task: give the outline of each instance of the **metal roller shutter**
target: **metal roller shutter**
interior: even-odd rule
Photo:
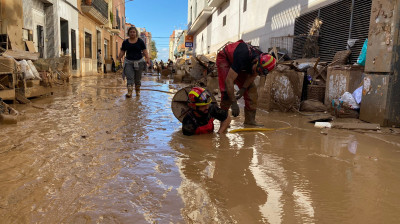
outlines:
[[[356,43],[351,49],[352,50],[352,54],[350,58],[352,64],[356,62],[359,55],[363,46],[364,42],[368,37],[370,21],[371,9],[372,4],[372,0],[356,0],[355,3],[354,7],[355,9],[353,13],[353,23],[351,33],[351,39],[359,39]]]
[[[294,32],[295,38],[293,42],[293,58],[301,58],[303,54],[303,47],[308,33],[315,19],[319,16],[323,23],[320,31],[319,44],[319,51],[314,57],[321,57],[321,61],[331,62],[334,56],[337,51],[346,50],[348,39],[359,39],[351,49],[352,53],[350,60],[351,63],[355,63],[360,52],[365,39],[368,38],[370,15],[372,0],[341,0],[309,13],[303,15],[297,18],[295,22],[295,28]],[[351,18],[353,12],[353,20]],[[354,7],[351,6],[354,2]]]
[[[318,10],[311,12],[297,18],[296,17],[295,24],[294,36],[293,45],[293,58],[298,59],[298,58],[302,58],[304,45],[307,37],[307,34],[311,28],[316,17],[317,19],[318,15]]]
[[[349,37],[349,31],[351,15],[351,0],[344,0],[327,6],[320,9],[320,17],[323,23],[321,28],[319,42],[320,49],[319,54],[321,61],[331,62],[336,52],[339,51],[346,50],[348,37]]]

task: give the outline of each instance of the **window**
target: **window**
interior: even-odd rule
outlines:
[[[118,46],[118,42],[116,42],[116,54],[118,58],[119,54],[118,50],[119,50]]]
[[[119,16],[119,11],[117,8],[116,13],[116,15],[117,29],[120,29],[121,27],[121,20]]]
[[[85,33],[85,58],[92,58],[92,35],[86,32]]]
[[[247,9],[247,0],[244,0],[243,7],[243,11],[244,13]]]
[[[224,16],[223,19],[223,26],[227,25],[226,24],[226,16]]]
[[[197,0],[195,0],[195,4],[194,15],[195,20],[197,17]]]
[[[207,20],[207,26],[211,24],[212,22],[212,16],[210,16]]]
[[[108,40],[106,39],[104,39],[104,56],[103,54],[104,58],[105,59],[109,59],[108,50]]]

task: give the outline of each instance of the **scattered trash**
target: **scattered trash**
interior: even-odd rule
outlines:
[[[348,92],[346,92],[338,99],[343,102],[344,105],[351,109],[359,109],[360,107],[358,103],[356,101],[352,94]]]
[[[354,98],[357,104],[360,104],[362,99],[363,90],[363,86],[361,86],[355,90],[352,94],[352,95]]]
[[[297,68],[297,69],[301,71],[305,71],[309,68],[314,66],[314,63],[302,63],[298,65]]]
[[[377,161],[379,159],[376,157],[369,156],[368,158],[374,161]]]
[[[3,124],[16,124],[17,122],[18,121],[16,116],[4,114],[0,114],[0,123]]]
[[[360,39],[348,39],[347,43],[348,45],[348,49],[349,49],[355,45],[355,43]]]
[[[380,126],[379,124],[365,123],[342,123],[334,122],[332,125],[333,128],[342,129],[347,129],[351,130],[355,129],[368,130],[380,130]]]
[[[358,129],[365,130],[380,130],[380,126],[379,124],[363,123],[348,123],[332,122],[334,123],[326,122],[315,122],[315,123],[314,127],[319,128],[330,128],[343,129],[354,130]]]
[[[314,127],[319,128],[332,128],[332,124],[328,122],[315,122],[315,123]]]
[[[368,43],[368,39],[366,39],[364,43],[361,51],[359,56],[357,60],[357,64],[364,66],[365,66],[366,58]]]
[[[18,122],[18,118],[19,112],[13,108],[4,103],[2,99],[0,97],[0,124],[15,124]]]

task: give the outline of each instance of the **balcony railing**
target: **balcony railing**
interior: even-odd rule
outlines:
[[[189,23],[188,26],[188,33],[189,35],[193,35],[201,26],[203,24],[207,21],[207,20],[212,14],[212,8],[208,7],[205,7],[197,17],[193,23]]]
[[[85,3],[87,2],[84,0],[82,0],[82,10],[85,14],[98,22],[103,25],[107,23],[108,23],[108,3],[103,0],[92,0],[92,2],[90,5]]]
[[[104,17],[108,18],[108,3],[103,0],[93,0],[92,4]]]

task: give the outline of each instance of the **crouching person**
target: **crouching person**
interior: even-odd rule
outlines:
[[[190,111],[186,115],[183,120],[182,125],[182,130],[184,135],[194,135],[212,133],[214,130],[214,119],[221,121],[220,127],[217,133],[220,134],[226,131],[230,123],[230,119],[226,110],[223,110],[218,107],[217,103],[212,103],[212,98],[208,91],[199,87],[195,87],[189,92],[188,96],[189,100],[188,105],[190,107]]]

